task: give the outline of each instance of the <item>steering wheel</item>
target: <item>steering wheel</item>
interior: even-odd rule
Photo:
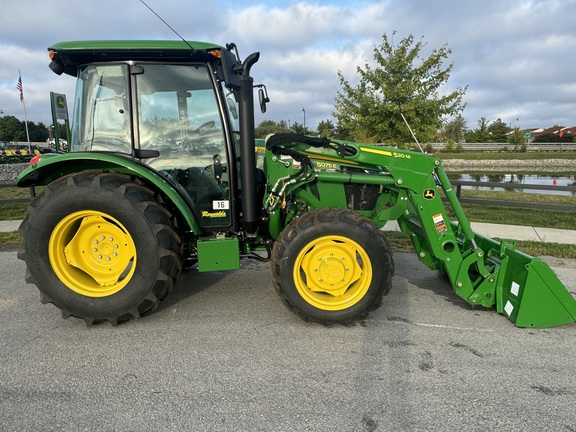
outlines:
[[[200,134],[200,132],[204,129],[211,129],[215,128],[215,121],[211,120],[204,123],[199,126],[191,131],[191,133],[195,133]]]

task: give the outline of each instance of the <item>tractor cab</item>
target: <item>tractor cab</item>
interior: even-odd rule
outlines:
[[[101,152],[125,154],[137,159],[157,172],[179,191],[193,212],[201,228],[224,231],[234,224],[238,203],[234,198],[239,192],[240,164],[230,163],[239,159],[240,132],[240,118],[238,106],[240,82],[237,72],[241,70],[233,53],[229,49],[191,42],[186,45],[181,41],[149,41],[143,50],[127,41],[115,43],[97,41],[60,43],[51,48],[52,60],[51,68],[57,73],[66,73],[77,77],[70,152]]]
[[[229,162],[234,156],[234,146],[228,144],[238,141],[238,112],[233,94],[215,80],[213,70],[206,64],[160,64],[139,62],[135,64],[123,63],[90,64],[79,69],[72,132],[71,151],[99,151],[124,153],[134,156],[180,186],[197,211],[201,226],[228,226],[231,222],[230,190],[231,184],[230,174],[234,175],[234,169]]]

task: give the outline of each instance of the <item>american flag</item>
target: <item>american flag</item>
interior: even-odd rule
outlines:
[[[23,87],[22,84],[21,75],[19,75],[18,83],[17,84],[16,88],[19,90],[20,94],[20,99],[22,103],[24,99],[23,91]]]

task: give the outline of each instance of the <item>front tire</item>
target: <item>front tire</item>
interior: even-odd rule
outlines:
[[[82,318],[88,324],[107,321],[113,325],[137,317],[156,308],[160,300],[170,292],[181,268],[181,241],[172,223],[172,216],[155,197],[154,193],[137,180],[121,174],[86,171],[66,176],[50,184],[29,206],[29,213],[18,229],[23,238],[18,255],[27,265],[26,281],[37,285],[43,303],[52,303],[61,310],[64,318],[71,316]]]
[[[282,233],[275,244],[272,255],[271,274],[276,290],[286,305],[304,319],[327,324],[352,322],[363,318],[382,304],[383,296],[389,292],[394,269],[391,250],[388,241],[370,220],[353,211],[334,208],[328,208],[323,210],[310,212],[291,222]]]

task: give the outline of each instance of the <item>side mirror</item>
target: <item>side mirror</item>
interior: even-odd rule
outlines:
[[[265,113],[267,108],[266,105],[270,100],[267,94],[267,91],[265,86],[263,85],[259,85],[256,87],[260,87],[258,92],[259,96],[259,102],[260,108],[262,113]]]
[[[231,51],[236,45],[230,44],[228,49],[221,50],[221,70],[226,86],[232,90],[238,90],[241,88],[242,66],[237,56]]]
[[[55,74],[60,75],[64,72],[65,68],[63,64],[54,60],[50,62],[49,67]]]

